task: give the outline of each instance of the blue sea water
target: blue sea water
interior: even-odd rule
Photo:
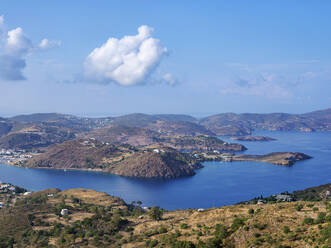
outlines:
[[[134,179],[109,174],[93,172],[34,169],[21,168],[5,165],[0,165],[0,181],[7,182],[35,191],[54,187],[62,189],[75,188],[88,188],[118,196],[128,202],[141,200],[144,206],[160,206],[166,209],[201,208],[215,207],[237,203],[241,201],[248,200],[261,195],[265,196],[286,191],[291,191],[324,184],[331,182],[331,132],[316,132],[312,133],[259,131],[253,134],[269,136],[277,139],[276,141],[266,142],[239,142],[249,149],[243,153],[250,154],[263,154],[271,152],[279,152],[283,151],[300,152],[313,156],[313,159],[298,162],[293,167],[285,167],[257,162],[204,162],[204,168],[197,170],[197,174],[192,177],[168,180]],[[224,140],[232,142],[225,137],[219,137]]]

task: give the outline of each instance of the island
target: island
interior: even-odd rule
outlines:
[[[266,136],[240,136],[236,137],[232,137],[230,138],[231,140],[242,141],[275,141],[276,139]]]
[[[312,157],[303,153],[295,152],[273,152],[275,153],[271,153],[264,155],[236,155],[232,157],[232,161],[252,161],[265,162],[278,165],[286,166],[290,166],[299,161],[308,159],[312,158]]]

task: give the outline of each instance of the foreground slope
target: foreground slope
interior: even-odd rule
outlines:
[[[16,204],[0,210],[0,247],[131,247],[197,247],[201,248],[220,247],[319,247],[328,248],[331,243],[331,211],[330,198],[324,193],[331,190],[331,184],[315,188],[315,201],[277,202],[271,202],[267,204],[241,204],[203,210],[190,209],[175,211],[167,211],[156,208],[146,211],[139,207],[140,203],[136,204],[127,204],[119,198],[91,190],[81,189],[74,189],[62,191],[53,189],[36,192],[17,200]],[[62,209],[68,209],[67,214],[61,215]],[[301,194],[306,195],[302,190]]]

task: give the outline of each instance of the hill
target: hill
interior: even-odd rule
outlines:
[[[81,189],[73,189],[62,191],[55,189],[50,189],[33,193],[27,196],[17,195],[16,204],[0,209],[0,247],[121,247],[125,248],[162,247],[176,248],[185,247],[195,248],[228,247],[314,247],[328,248],[331,242],[331,212],[330,197],[319,201],[276,202],[265,204],[243,204],[207,209],[193,209],[169,211],[154,207],[146,211],[140,207],[140,203],[127,204],[119,198],[91,190]]]
[[[158,132],[145,128],[121,126],[113,126],[105,128],[98,128],[86,133],[81,134],[80,137],[87,138],[94,138],[103,142],[107,142],[115,144],[129,144],[135,146],[148,146],[154,144],[158,144],[162,146],[171,147],[180,151],[211,151],[215,150],[220,151],[242,151],[247,149],[243,145],[225,142],[222,140],[212,136],[202,135],[187,136],[175,135],[162,134]],[[178,128],[176,132],[179,132]]]
[[[178,151],[167,149],[159,149],[161,150],[152,151],[141,153],[135,154],[122,161],[118,164],[106,170],[112,173],[124,176],[142,178],[163,178],[167,179],[188,176],[192,176],[196,173],[194,170],[202,167],[202,165],[194,160],[190,155],[177,152]]]
[[[54,145],[48,148],[44,152],[27,161],[21,166],[37,168],[65,169],[98,170],[114,174],[131,177],[154,178],[174,178],[195,175],[194,170],[202,166],[192,158],[191,155],[181,153],[173,149],[165,148],[161,150],[145,149],[138,149],[129,145],[115,145],[98,141],[93,139],[77,139],[64,142],[65,143]]]
[[[122,144],[126,143],[135,146],[144,146],[149,145],[157,141],[158,143],[160,134],[157,132],[144,128],[124,126],[110,126],[112,127],[101,128],[97,128],[87,133],[84,133],[80,136],[88,138],[94,138],[101,141],[116,144]]]
[[[292,114],[280,113],[262,114],[246,113],[242,114],[228,113],[215,115],[204,118],[199,121],[199,123],[218,135],[228,135],[229,131],[224,131],[226,127],[234,133],[229,135],[248,135],[252,130],[293,131],[331,131],[331,114],[330,116],[331,109],[325,109],[327,110],[322,110],[304,114]]]

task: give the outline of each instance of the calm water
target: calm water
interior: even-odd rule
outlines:
[[[279,192],[296,190],[331,182],[331,132],[302,133],[298,132],[270,132],[263,131],[254,133],[257,135],[266,135],[277,139],[277,141],[265,142],[240,142],[249,149],[244,153],[251,154],[262,154],[270,152],[281,151],[303,152],[314,157],[313,159],[296,163],[293,167],[285,167],[255,162],[206,162],[204,168],[198,171],[194,177],[171,180],[157,180],[133,179],[101,173],[89,172],[29,169],[0,165],[0,181],[9,182],[33,190],[39,190],[54,187],[62,189],[75,188],[88,188],[109,193],[109,194],[121,197],[128,202],[135,200],[141,200],[145,206],[158,205],[167,209],[190,208],[205,208],[226,205],[253,198],[261,194],[265,196]]]

